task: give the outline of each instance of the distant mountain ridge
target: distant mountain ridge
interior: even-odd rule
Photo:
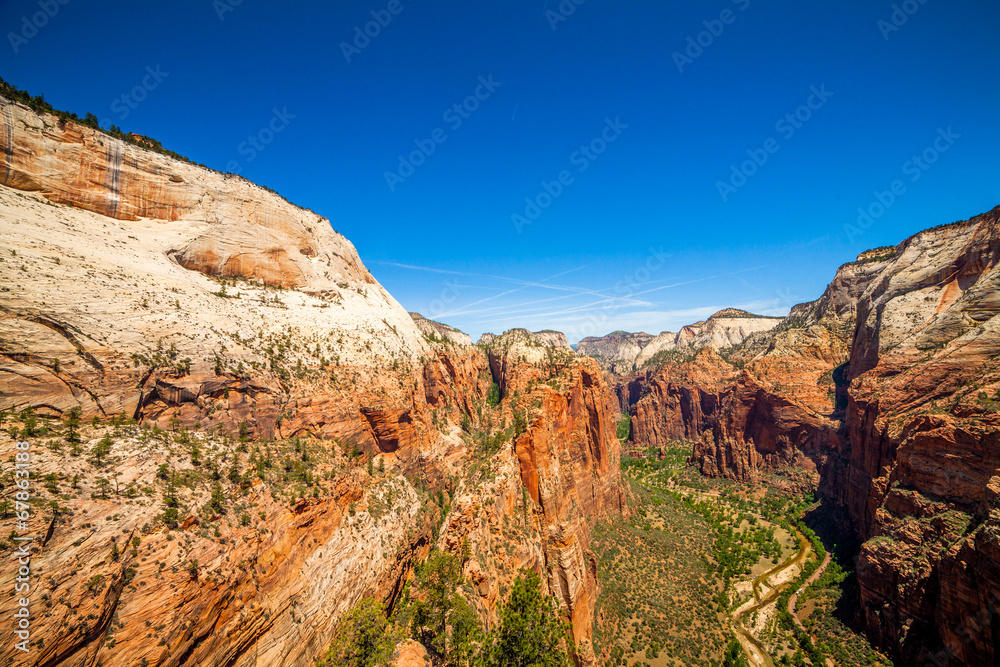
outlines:
[[[716,351],[739,344],[753,334],[770,330],[782,323],[783,317],[757,315],[737,308],[725,308],[711,315],[708,319],[682,327],[678,333],[666,331],[654,336],[643,332],[633,333],[617,331],[601,337],[589,337],[581,340],[576,349],[577,353],[595,358],[603,369],[618,373],[627,373],[656,363],[675,349],[686,354],[702,349],[711,349]]]
[[[542,346],[549,346],[569,349],[571,351],[573,349],[564,333],[552,330],[544,330],[537,332],[530,332],[529,330],[521,328],[513,328],[506,333],[517,332],[521,335],[525,336],[530,340]],[[492,333],[483,333],[477,344],[483,345],[487,345],[500,336]]]

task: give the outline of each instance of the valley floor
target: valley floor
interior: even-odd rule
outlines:
[[[599,525],[595,530],[593,551],[597,554],[601,587],[595,623],[595,649],[605,665],[655,667],[729,665],[772,667],[776,665],[892,665],[843,621],[854,584],[849,546],[839,536],[827,508],[812,498],[703,477],[683,463],[688,447],[681,442],[662,459],[625,459],[622,464],[632,497],[632,518]]]

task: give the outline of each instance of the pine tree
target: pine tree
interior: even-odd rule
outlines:
[[[317,667],[380,667],[390,663],[398,636],[385,617],[381,604],[373,598],[364,598],[356,605],[339,624],[334,636],[334,640],[327,652],[325,659],[317,663]]]
[[[447,628],[450,614],[456,603],[456,589],[461,581],[461,564],[457,557],[445,552],[435,551],[420,569],[414,588],[414,595],[416,599],[412,625],[415,634],[428,646],[442,655],[446,655],[448,648]]]
[[[75,406],[67,412],[66,434],[65,438],[68,443],[75,445],[80,442],[79,428],[80,424],[82,411],[79,406]]]
[[[514,583],[507,601],[500,612],[500,623],[493,642],[486,655],[486,667],[567,667],[570,663],[565,648],[569,643],[568,633],[564,623],[558,617],[551,600],[542,594],[540,579],[536,573],[524,570]]]
[[[92,449],[93,462],[95,466],[102,467],[106,461],[106,457],[110,454],[113,441],[110,434],[106,434]]]

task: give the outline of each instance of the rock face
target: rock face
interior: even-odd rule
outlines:
[[[602,368],[614,372],[627,372],[632,370],[636,357],[653,338],[650,334],[642,333],[630,333],[622,331],[616,331],[605,336],[599,337],[588,337],[581,340],[575,349],[577,354],[589,356],[597,360]]]
[[[865,616],[872,633],[897,650],[905,662],[935,660],[937,664],[995,664],[1000,658],[1000,563],[997,559],[1000,536],[1000,414],[1000,268],[1000,212],[1000,208],[971,220],[922,233],[901,243],[879,276],[859,298],[849,374],[850,383],[847,422],[851,445],[843,499],[863,535],[872,538],[862,550],[858,570]],[[937,634],[942,646],[926,641]]]
[[[597,588],[597,569],[594,555],[589,551],[591,529],[598,520],[622,513],[625,501],[620,486],[620,452],[614,430],[615,405],[595,362],[565,354],[562,365],[525,359],[524,351],[534,349],[517,329],[496,338],[489,349],[490,365],[504,393],[504,412],[500,428],[513,423],[513,444],[500,452],[488,474],[495,477],[496,483],[480,486],[475,476],[457,490],[455,505],[447,519],[442,540],[447,548],[457,550],[464,540],[469,540],[474,558],[466,565],[466,574],[478,588],[483,610],[494,609],[520,568],[539,570],[569,619],[581,660],[589,665],[593,659],[590,643]]]
[[[416,325],[425,336],[451,342],[456,345],[469,346],[473,344],[471,337],[459,330],[446,324],[427,319],[418,313],[410,313],[410,315]]]
[[[920,233],[897,246],[864,253],[839,271],[819,301],[796,306],[785,320],[769,331],[753,333],[718,357],[704,351],[691,361],[674,360],[620,383],[619,402],[632,411],[635,446],[661,446],[671,438],[694,441],[693,461],[707,474],[751,480],[788,465],[806,469],[821,492],[846,506],[864,543],[858,564],[863,616],[871,636],[907,664],[962,665],[996,664],[1000,637],[1000,563],[997,558],[1000,535],[1000,361],[1000,261],[1000,212],[1000,208],[973,219]]]
[[[559,332],[552,330],[544,330],[539,332],[533,332],[532,336],[535,340],[544,345],[564,348],[572,350],[567,338],[563,332]]]
[[[771,330],[780,323],[782,319],[755,315],[744,311],[730,308],[719,311],[706,320],[685,326],[678,333],[662,332],[647,343],[634,359],[633,369],[639,370],[654,363],[658,353],[667,353],[674,349],[686,353],[706,348],[718,351],[724,348],[739,344],[753,334]]]
[[[169,245],[162,250],[182,266],[216,277],[238,277],[316,294],[337,295],[350,284],[377,285],[360,261],[352,244],[330,228],[329,221],[239,177],[226,176],[134,146],[74,122],[62,122],[52,115],[37,114],[28,108],[0,97],[0,144],[5,158],[0,183],[25,191],[37,192],[50,201],[80,208],[123,221],[159,220],[185,232],[174,237],[162,235]]]
[[[685,326],[677,333],[666,331],[654,336],[642,332],[636,333],[617,331],[602,337],[590,337],[582,339],[575,349],[577,353],[595,358],[603,369],[620,374],[626,374],[634,370],[638,371],[662,361],[670,360],[668,353],[674,350],[679,351],[677,357],[684,357],[703,349],[718,350],[740,344],[751,335],[771,330],[781,322],[781,318],[760,316],[736,309],[725,309],[716,313],[706,320]]]
[[[541,347],[553,347],[564,348],[572,351],[572,348],[567,339],[564,333],[550,330],[546,330],[538,332],[531,332],[525,329],[512,329]],[[483,345],[487,345],[500,336],[490,333],[483,334],[478,342]]]
[[[370,595],[394,605],[415,563],[436,544],[455,549],[470,536],[481,598],[474,601],[485,618],[493,614],[516,565],[536,568],[559,598],[586,660],[597,583],[587,547],[594,520],[621,510],[617,441],[612,434],[613,404],[597,369],[560,346],[557,335],[530,339],[539,356],[503,360],[506,386],[518,388],[495,407],[487,402],[494,360],[484,349],[428,341],[420,327],[365,270],[352,246],[323,220],[263,189],[131,146],[117,147],[101,133],[2,101],[0,223],[5,246],[0,271],[0,409],[32,410],[40,417],[64,417],[78,407],[84,422],[81,444],[70,446],[58,421],[45,419],[49,447],[29,433],[39,498],[27,531],[44,538],[32,547],[33,598],[33,660],[39,665],[311,665],[328,644],[337,619],[359,599]],[[482,530],[485,515],[498,526],[521,522],[519,550]],[[445,521],[440,497],[492,503],[463,520],[457,500]],[[0,456],[14,455],[16,437],[8,428],[0,429]],[[9,642],[0,648],[0,662],[21,659]],[[0,576],[13,578],[17,560],[6,558]],[[0,600],[0,613],[14,614],[14,598]],[[170,530],[167,509],[177,509],[179,526]],[[11,428],[32,430],[28,416]],[[476,438],[491,432],[488,450]],[[107,435],[110,452],[97,448]]]

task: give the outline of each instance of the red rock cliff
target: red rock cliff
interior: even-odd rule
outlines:
[[[996,664],[1000,637],[1000,560],[1000,416],[1000,269],[1000,208],[967,221],[920,233],[897,246],[867,253],[842,268],[819,301],[796,307],[781,326],[724,352],[730,363],[704,352],[690,363],[666,364],[619,387],[619,395],[634,415],[632,438],[636,446],[661,446],[671,438],[694,441],[694,460],[706,474],[749,480],[766,471],[792,464],[813,472],[821,491],[846,506],[864,543],[858,566],[864,618],[871,636],[907,664],[970,665]]]
[[[448,548],[458,550],[463,540],[469,540],[474,557],[466,566],[467,574],[479,589],[478,607],[490,618],[520,567],[540,572],[570,623],[580,661],[590,665],[594,659],[590,642],[598,588],[596,559],[589,549],[591,529],[598,520],[620,515],[625,504],[620,482],[620,447],[615,435],[613,398],[595,361],[576,358],[566,350],[555,354],[514,330],[490,342],[489,359],[494,372],[502,370],[504,424],[513,424],[513,441],[504,445],[482,473],[470,476],[457,490],[455,505],[446,522],[442,540]]]

